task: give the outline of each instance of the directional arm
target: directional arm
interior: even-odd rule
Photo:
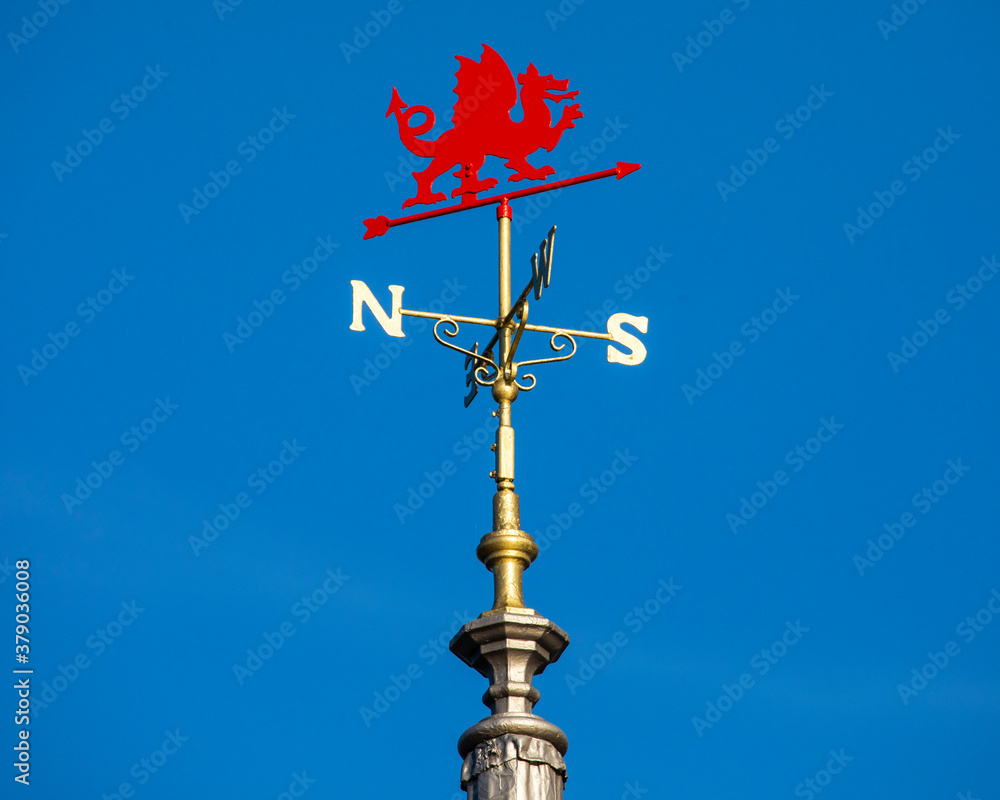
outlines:
[[[363,238],[368,239],[383,235],[392,227],[397,227],[406,224],[497,203],[505,204],[513,199],[613,176],[618,180],[641,168],[641,165],[627,162],[617,162],[614,168],[520,190],[469,201],[464,200],[457,205],[392,219],[382,215],[364,220],[366,231]]]

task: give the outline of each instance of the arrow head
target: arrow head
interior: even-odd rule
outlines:
[[[401,99],[395,86],[393,90],[391,101],[386,113],[386,119],[395,112],[397,112],[407,107],[407,104],[401,100]]]
[[[364,223],[366,227],[366,231],[363,238],[368,239],[383,235],[388,231],[390,221],[388,217],[381,215],[375,218],[364,219]]]
[[[641,168],[641,164],[625,162],[620,162],[616,162],[616,179],[619,180],[637,170]]]

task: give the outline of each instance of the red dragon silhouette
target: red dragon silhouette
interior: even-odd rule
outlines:
[[[577,97],[578,91],[567,92],[569,80],[555,80],[553,75],[541,75],[533,63],[515,80],[507,64],[496,51],[484,44],[480,62],[458,55],[459,66],[455,91],[459,99],[454,105],[451,128],[432,141],[416,138],[435,127],[435,113],[427,106],[406,106],[395,88],[385,117],[395,114],[401,140],[405,147],[417,156],[433,159],[426,169],[412,173],[417,182],[417,194],[403,203],[403,209],[416,204],[434,204],[446,198],[445,193],[433,191],[433,182],[444,173],[457,165],[454,175],[460,179],[460,185],[450,193],[452,197],[462,196],[462,203],[474,201],[477,193],[493,188],[498,182],[496,178],[480,179],[478,173],[488,155],[507,159],[505,166],[515,171],[508,181],[543,180],[556,171],[552,166],[534,167],[526,158],[541,148],[551,151],[558,143],[564,131],[575,126],[574,120],[584,117],[578,103],[565,106],[561,117],[554,126],[548,101],[558,102]],[[521,85],[520,96],[523,118],[520,122],[512,121],[510,113],[518,101],[517,83]],[[419,125],[410,126],[410,117],[421,113],[425,118]]]

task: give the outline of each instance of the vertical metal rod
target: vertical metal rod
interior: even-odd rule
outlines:
[[[505,319],[511,308],[511,224],[512,212],[510,206],[504,201],[497,207],[497,214],[499,234],[499,298],[498,303],[499,319]],[[498,331],[499,364],[502,375],[498,376],[499,387],[495,385],[494,397],[498,404],[499,428],[512,428],[511,419],[511,404],[517,395],[516,386],[508,385],[507,377],[511,353],[512,329],[509,325]],[[509,436],[498,433],[496,448],[498,470],[496,474],[498,489],[513,489],[512,475],[502,475],[499,470],[501,464],[513,465],[513,440],[511,431]],[[513,385],[513,374],[509,383]]]
[[[504,319],[510,311],[511,301],[511,240],[510,229],[512,212],[505,199],[498,207],[497,212],[499,235],[499,318]],[[511,333],[509,327],[499,332],[499,341],[500,359],[498,363],[503,367],[507,362],[511,340]]]
[[[494,575],[494,604],[490,614],[524,608],[522,573],[537,555],[539,549],[529,535],[520,530],[519,498],[514,490],[514,432],[511,423],[511,406],[518,394],[513,367],[510,363],[513,324],[509,322],[498,333],[499,366],[500,372],[492,386],[491,393],[498,406],[497,416],[499,423],[494,449],[496,453],[496,467],[492,475],[496,481],[497,490],[493,500],[493,530],[483,538],[477,550],[478,557]],[[505,319],[511,307],[511,209],[505,201],[497,209],[499,236],[499,319]]]

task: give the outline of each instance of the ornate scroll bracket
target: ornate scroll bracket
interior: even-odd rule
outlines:
[[[550,285],[556,227],[553,226],[530,259],[532,276],[503,318],[490,319],[401,308],[404,286],[390,286],[392,304],[389,314],[384,310],[366,284],[357,280],[351,281],[353,292],[352,330],[364,331],[363,309],[366,305],[385,332],[392,336],[403,337],[402,315],[435,320],[432,334],[438,343],[465,356],[466,386],[471,387],[463,402],[467,408],[477,395],[479,387],[492,387],[500,378],[523,391],[530,391],[538,383],[534,374],[524,372],[519,383],[517,379],[520,368],[569,360],[577,353],[577,337],[603,340],[626,349],[626,353],[609,344],[607,358],[609,362],[635,366],[645,359],[646,349],[638,337],[622,329],[622,324],[629,324],[643,334],[647,332],[648,319],[617,312],[608,319],[607,334],[528,323],[529,308],[528,297],[533,292],[535,300],[540,300],[544,289]],[[549,345],[556,356],[518,361],[514,359],[525,331],[551,334]],[[494,335],[481,351],[477,340],[469,350],[451,342],[458,336],[461,323],[494,328]],[[510,343],[504,354],[500,344],[502,334]],[[568,343],[570,351],[564,352]]]

